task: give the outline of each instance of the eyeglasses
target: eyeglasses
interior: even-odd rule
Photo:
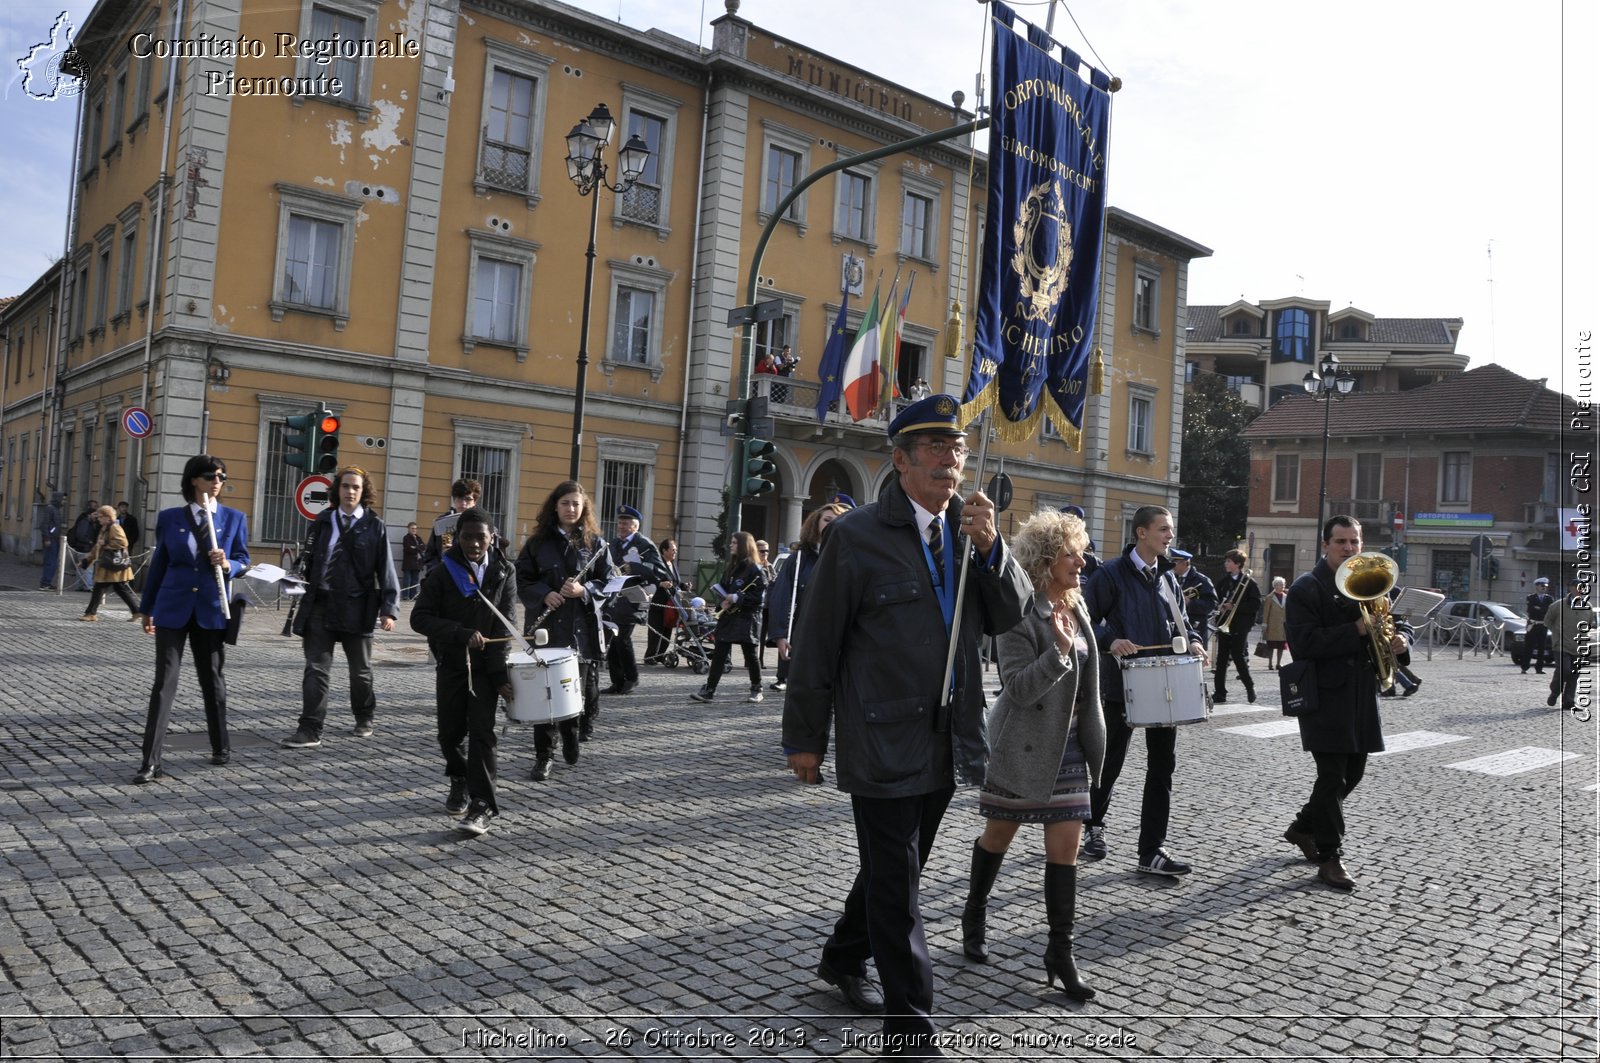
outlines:
[[[225,482],[228,478],[227,474],[223,472],[218,471],[206,474],[201,474],[200,478],[216,482]]]
[[[953,456],[959,459],[964,459],[971,453],[965,442],[953,441],[925,440],[920,442],[920,446],[927,452],[939,458]]]

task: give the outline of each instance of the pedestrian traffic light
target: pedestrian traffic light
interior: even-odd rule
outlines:
[[[769,457],[777,451],[774,443],[765,439],[751,438],[743,442],[743,497],[753,498],[775,490],[776,486],[773,480],[777,470],[776,465]]]
[[[339,466],[338,450],[340,443],[339,435],[340,419],[324,405],[319,404],[313,433],[315,452],[314,471],[331,476]]]
[[[286,432],[283,438],[285,449],[283,460],[286,464],[300,469],[308,474],[318,471],[316,442],[323,411],[321,406],[305,414],[290,416],[285,419]]]

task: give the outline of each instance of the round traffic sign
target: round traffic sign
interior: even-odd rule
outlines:
[[[295,503],[298,510],[306,519],[313,520],[332,504],[333,483],[331,479],[321,474],[314,474],[306,477],[297,485],[295,493]]]
[[[153,420],[147,410],[138,406],[132,406],[123,411],[121,418],[122,427],[131,437],[141,439],[148,437],[153,431]]]

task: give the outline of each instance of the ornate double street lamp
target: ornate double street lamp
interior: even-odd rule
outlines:
[[[1354,376],[1340,367],[1339,361],[1331,352],[1322,357],[1319,367],[1320,373],[1308,370],[1302,381],[1305,391],[1313,395],[1316,400],[1323,403],[1325,408],[1319,505],[1316,532],[1319,540],[1325,519],[1331,404],[1353,391],[1355,383]]]
[[[568,174],[582,196],[592,196],[591,222],[586,254],[586,265],[577,371],[569,479],[578,480],[585,406],[588,348],[598,217],[599,189],[604,188],[619,196],[631,189],[647,166],[651,152],[649,146],[637,134],[630,136],[617,155],[622,178],[615,186],[607,182],[608,170],[601,153],[610,142],[616,122],[605,104],[599,102],[586,119],[575,125],[566,137]]]

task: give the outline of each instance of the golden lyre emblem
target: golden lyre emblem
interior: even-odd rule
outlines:
[[[1017,218],[1012,231],[1014,250],[1010,265],[1017,276],[1021,298],[1020,310],[1027,320],[1054,321],[1056,308],[1066,289],[1072,257],[1072,232],[1060,183],[1048,180],[1030,189],[1020,205]]]

